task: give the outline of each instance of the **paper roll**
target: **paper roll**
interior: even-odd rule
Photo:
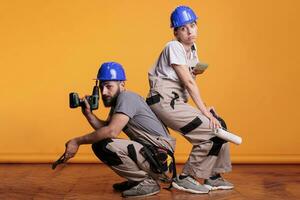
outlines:
[[[238,145],[242,143],[242,138],[221,128],[217,128],[219,129],[215,129],[215,135],[222,139],[226,141],[231,142]]]

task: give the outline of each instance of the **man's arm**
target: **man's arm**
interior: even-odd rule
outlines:
[[[102,120],[101,121],[98,117],[92,113],[91,114],[85,115],[84,115],[89,123],[93,128],[95,130],[97,130],[105,126],[106,124],[107,126],[107,121]]]
[[[97,130],[106,125],[107,125],[107,122],[102,120],[101,120],[91,112],[90,106],[87,100],[86,99],[87,96],[84,98],[83,99],[85,103],[85,107],[83,108],[82,106],[82,112],[83,114],[86,118],[89,123],[93,128],[95,130]]]
[[[117,114],[113,114],[111,120],[107,126],[104,126],[97,130],[89,134],[76,138],[75,139],[79,145],[84,144],[92,144],[103,139],[110,138],[115,138],[120,134],[122,130],[128,122],[129,121],[129,117],[127,115],[119,113],[115,113]]]
[[[92,144],[107,138],[116,138],[121,132],[124,127],[125,127],[129,120],[129,117],[126,115],[121,113],[117,113],[112,116],[111,120],[107,126],[104,126],[91,133],[84,135],[80,137],[77,137],[70,140],[66,143],[65,157],[64,162],[73,157],[74,157],[80,145],[85,144]]]

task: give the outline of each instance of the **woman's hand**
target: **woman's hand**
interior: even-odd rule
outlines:
[[[196,75],[194,76],[204,73],[205,70],[201,70],[201,69],[194,68],[192,71],[193,75]]]
[[[199,63],[201,62],[197,63],[195,67],[194,67],[192,72],[195,76],[200,74],[205,73],[203,72],[207,69],[208,65],[209,64],[203,63]]]
[[[221,124],[220,123],[216,118],[212,116],[210,119],[210,127],[214,129],[221,128]]]
[[[208,112],[204,113],[205,117],[206,115],[210,121],[209,127],[213,129],[221,128],[221,124],[220,123],[211,113],[207,111]]]
[[[219,116],[216,111],[214,107],[212,106],[207,106],[207,111],[211,113],[213,112],[218,118]]]

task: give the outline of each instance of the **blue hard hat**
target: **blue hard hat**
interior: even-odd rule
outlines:
[[[171,22],[171,28],[176,28],[184,25],[188,23],[190,23],[196,21],[198,17],[196,15],[191,8],[190,8],[186,6],[178,6],[172,13],[170,18]]]
[[[114,62],[106,62],[102,64],[99,70],[97,75],[97,79],[101,81],[125,81],[126,79],[125,73],[123,68],[121,64]]]

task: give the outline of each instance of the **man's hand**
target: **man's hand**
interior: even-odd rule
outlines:
[[[71,158],[75,156],[78,150],[79,146],[76,140],[74,139],[72,139],[68,141],[65,145],[66,146],[65,153],[65,157],[64,162],[65,162]]]
[[[84,101],[85,105],[86,106],[82,106],[81,109],[84,116],[88,116],[92,114],[92,112],[90,108],[90,106],[87,100],[88,95],[84,95],[86,96],[80,100]]]

